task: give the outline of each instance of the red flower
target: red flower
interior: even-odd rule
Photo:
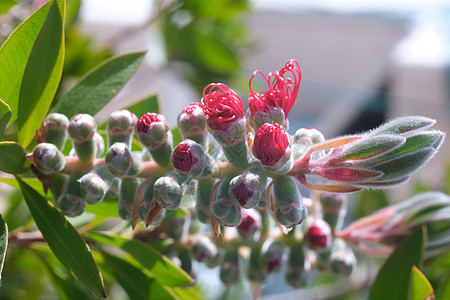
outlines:
[[[282,128],[279,124],[274,124],[266,123],[260,127],[256,133],[254,140],[253,147],[253,152],[256,158],[260,160],[263,165],[268,166],[273,166],[289,154],[287,150],[290,145],[289,136]]]
[[[238,95],[226,85],[221,83],[211,83],[205,87],[203,91],[202,106],[204,113],[208,116],[207,122],[208,126],[213,130],[225,131],[237,120],[244,118],[244,107],[242,101]]]
[[[310,248],[317,249],[325,249],[330,245],[331,241],[331,230],[329,226],[325,221],[321,220],[315,220],[308,228],[305,235],[307,243]]]
[[[296,100],[302,75],[301,70],[297,62],[291,59],[281,70],[274,73],[270,72],[267,78],[260,70],[255,71],[249,81],[250,92],[249,103],[249,109],[252,117],[258,112],[268,113],[272,109],[279,108],[283,110],[285,118],[286,119]],[[260,73],[266,82],[267,82],[269,90],[261,94],[253,91],[252,86],[252,80]]]
[[[139,141],[146,147],[154,148],[158,147],[167,140],[168,136],[167,133],[169,130],[169,125],[167,121],[164,116],[156,113],[147,113],[142,116],[137,122],[136,127],[136,131]]]

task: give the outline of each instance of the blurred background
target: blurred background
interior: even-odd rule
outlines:
[[[450,2],[443,0],[392,0],[388,1],[326,0],[305,1],[287,0],[154,0],[67,0],[66,59],[61,92],[98,63],[111,55],[148,48],[146,62],[111,104],[101,111],[95,118],[100,121],[105,120],[109,113],[154,94],[158,95],[160,112],[175,126],[178,113],[191,102],[200,100],[203,87],[211,82],[224,82],[238,92],[245,103],[249,92],[248,81],[253,71],[258,69],[265,73],[278,70],[291,58],[296,59],[302,69],[303,77],[297,101],[289,116],[291,134],[301,127],[315,127],[329,139],[342,134],[361,132],[372,128],[391,118],[407,115],[422,115],[437,119],[436,129],[450,133]],[[449,162],[450,144],[448,140],[434,159],[411,178],[411,184],[401,187],[390,194],[392,201],[399,201],[411,194],[412,184],[434,189],[441,189]],[[0,39],[4,40],[15,26],[45,1],[28,0],[10,10],[0,21]],[[277,283],[266,288],[274,293],[290,289]],[[216,286],[211,277],[202,284]]]

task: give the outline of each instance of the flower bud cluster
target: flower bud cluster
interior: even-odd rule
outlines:
[[[286,264],[286,281],[294,287],[301,287],[309,270],[314,267],[341,275],[349,275],[357,263],[347,242],[360,246],[366,243],[385,245],[389,250],[416,226],[442,218],[448,210],[448,198],[430,196],[429,207],[417,199],[402,205],[387,208],[344,230],[340,229],[347,199],[343,193],[366,188],[386,188],[405,182],[411,174],[426,163],[439,149],[445,137],[443,132],[431,129],[436,121],[423,117],[404,117],[390,121],[367,133],[328,140],[315,128],[300,128],[292,136],[288,132],[288,116],[297,98],[302,73],[297,62],[291,59],[283,68],[266,76],[258,70],[251,76],[248,112],[238,94],[223,83],[212,83],[206,86],[199,102],[192,103],[178,115],[178,129],[183,140],[175,145],[169,123],[163,115],[149,111],[140,117],[127,110],[112,112],[106,123],[106,150],[104,138],[98,133],[96,120],[88,114],[77,114],[70,119],[60,114],[51,114],[45,119],[37,136],[38,144],[27,157],[33,164],[40,178],[46,178],[45,188],[51,188],[55,205],[67,216],[77,216],[85,210],[87,204],[96,205],[104,201],[117,201],[118,216],[136,226],[139,219],[152,228],[164,228],[166,235],[174,242],[166,254],[179,260],[181,266],[190,274],[194,274],[192,258],[210,266],[220,265],[220,277],[226,286],[236,285],[242,272],[244,259],[248,258],[247,278],[259,284],[270,274],[277,272]],[[222,243],[206,238],[190,238],[186,235],[189,218],[206,225],[215,237],[229,238],[229,227],[236,227],[230,243]],[[262,75],[269,90],[258,93],[251,88],[255,75]],[[300,193],[301,185],[317,192],[313,198],[313,205]],[[71,139],[72,153],[64,156],[67,137]],[[273,235],[271,228],[277,225],[284,235]],[[247,246],[247,258],[238,250]],[[438,250],[441,242],[437,237],[434,246]]]

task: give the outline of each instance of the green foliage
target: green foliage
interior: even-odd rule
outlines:
[[[374,283],[371,288],[370,293],[369,300],[382,299],[407,299],[411,275],[412,266],[422,266],[426,235],[424,228],[417,231],[407,238],[404,241],[393,253],[384,264],[379,271]]]
[[[8,227],[2,215],[0,215],[0,279],[3,268],[8,244]]]
[[[1,170],[7,173],[14,174],[20,174],[25,172],[30,168],[30,162],[26,158],[27,153],[20,144],[13,142],[0,142],[0,170]]]
[[[434,296],[434,292],[432,287],[429,281],[419,269],[414,265],[411,271],[411,279],[409,289],[409,300],[418,300],[429,299],[429,297]]]
[[[4,131],[11,117],[12,113],[10,108],[9,105],[0,99],[0,139],[2,138]]]
[[[44,238],[53,252],[64,265],[73,272],[76,277],[94,292],[98,297],[105,296],[105,290],[102,279],[96,264],[88,247],[85,242],[76,230],[61,214],[58,210],[49,203],[46,199],[18,177],[17,178],[25,200],[36,223]]]
[[[6,12],[13,6],[18,3],[14,0],[1,0],[0,3],[0,14],[2,14]]]
[[[40,126],[43,119],[46,115],[58,87],[61,75],[64,55],[63,26],[64,15],[61,15],[56,1],[51,5],[46,18],[32,47],[24,72],[20,89],[18,113],[18,122],[19,126],[18,139],[22,145],[27,146],[35,136],[35,132]],[[64,13],[64,5],[62,10]]]
[[[136,52],[109,59],[84,76],[69,92],[64,95],[51,110],[51,112],[56,112],[65,114],[69,118],[79,113],[84,113],[95,114],[113,98],[136,71],[145,56],[145,52]]]

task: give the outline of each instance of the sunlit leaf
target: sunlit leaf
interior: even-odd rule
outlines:
[[[0,170],[7,173],[14,174],[20,174],[26,172],[30,166],[30,162],[26,158],[27,153],[20,144],[13,142],[0,142]]]
[[[18,177],[16,177],[22,191],[25,200],[36,223],[44,238],[47,242],[51,250],[64,266],[73,272],[74,276],[83,283],[99,297],[104,297],[106,296],[102,278],[98,270],[97,266],[87,245],[73,226],[64,218],[62,214],[41,195]]]
[[[237,58],[235,54],[228,45],[224,43],[221,39],[215,36],[197,34],[195,37],[195,47],[199,55],[203,62],[210,70],[221,73],[222,72],[227,72],[234,71],[238,67],[238,63]]]
[[[111,269],[114,276],[127,293],[131,299],[176,299],[176,295],[172,292],[169,289],[153,278],[149,277],[138,268],[125,260],[104,252],[102,254],[109,269]]]
[[[15,30],[3,44],[0,50],[0,98],[10,106],[12,113],[10,123],[16,120],[18,115],[19,98],[20,90],[25,69],[34,44],[50,8],[52,2],[50,1],[39,9],[15,29]],[[65,4],[65,0],[58,0],[58,6],[60,10],[61,16],[64,16]]]
[[[12,113],[10,108],[8,104],[7,104],[2,100],[0,98],[0,140],[3,136],[3,134],[6,127],[11,117]]]
[[[421,229],[416,231],[404,240],[400,246],[394,251],[381,268],[370,291],[369,300],[384,299],[382,300],[407,299],[408,295],[408,288],[409,286],[412,266],[421,266],[422,262],[426,238],[425,228]]]
[[[409,300],[430,300],[434,299],[434,292],[433,288],[428,280],[422,272],[415,266],[413,266],[411,272],[411,276],[409,290]]]
[[[0,217],[0,280],[5,260],[8,243],[8,228],[6,223],[1,214]]]
[[[146,52],[135,52],[111,58],[104,62],[87,74],[66,94],[56,104],[51,110],[51,112],[56,112],[65,114],[69,118],[79,113],[87,113],[93,115],[103,107],[116,95],[138,68],[143,60]]]
[[[184,285],[192,282],[190,276],[181,269],[173,264],[169,259],[162,255],[150,246],[138,240],[127,239],[119,236],[109,236],[90,233],[87,237],[101,243],[112,245],[122,249],[130,254],[141,264],[153,274],[155,275],[155,279],[161,283],[171,287]]]
[[[35,133],[39,128],[49,108],[58,87],[62,72],[62,68],[64,55],[63,28],[63,21],[59,11],[57,2],[55,1],[50,8],[48,14],[36,39],[30,54],[24,73],[20,91],[18,113],[19,126],[18,139],[22,145],[27,146],[35,136]]]

